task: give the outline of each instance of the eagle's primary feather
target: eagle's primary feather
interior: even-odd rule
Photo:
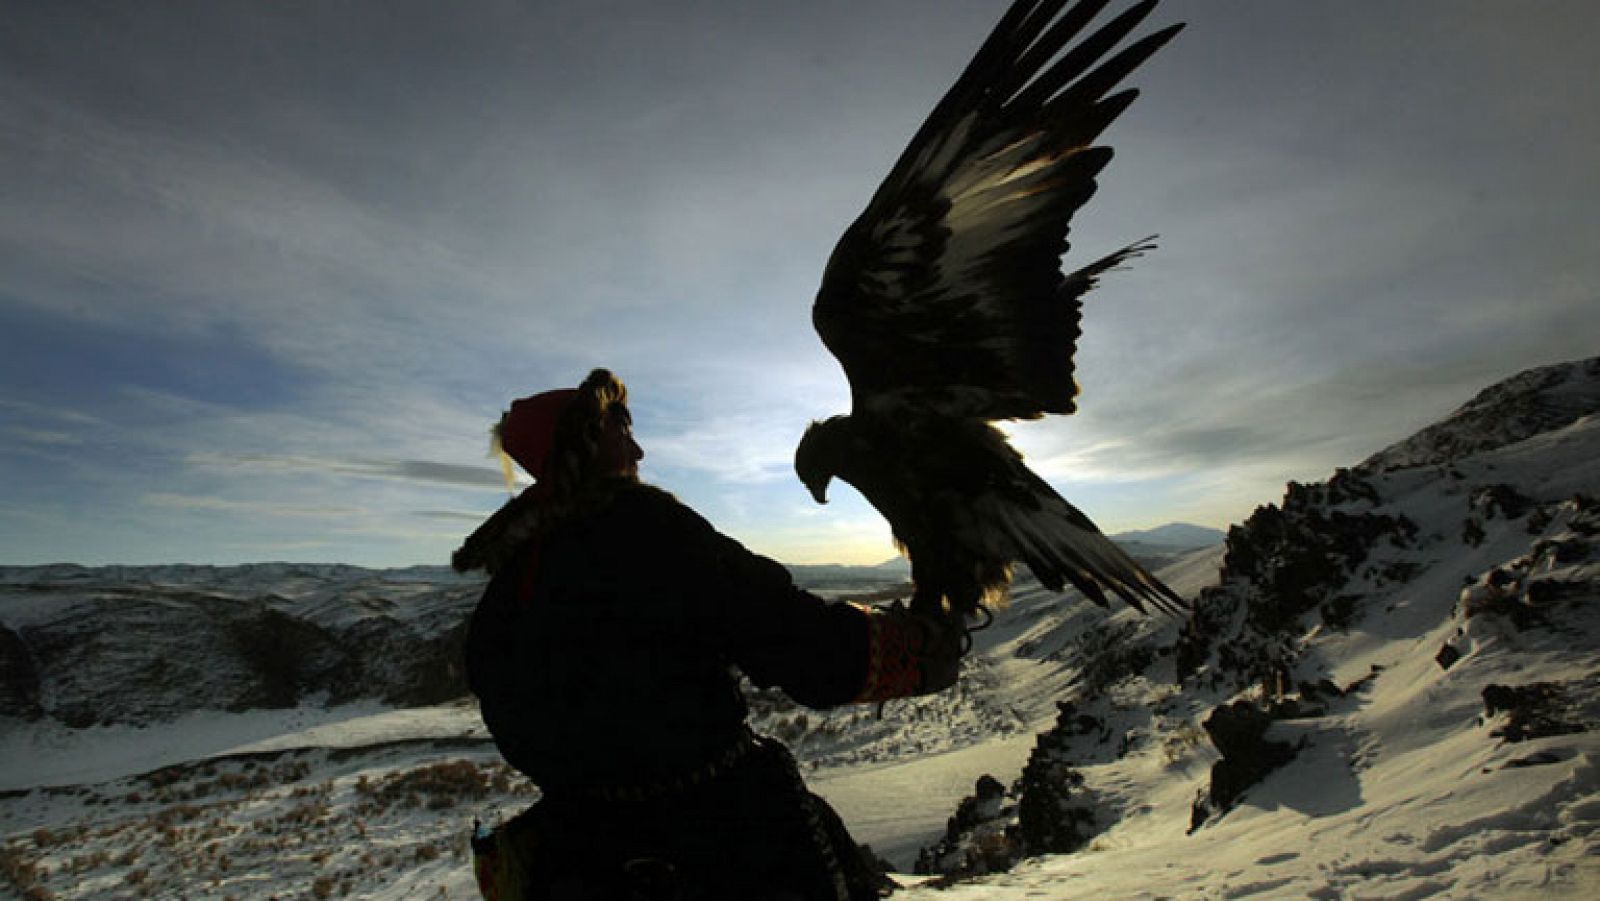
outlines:
[[[1170,39],[1182,25],[1153,32],[1113,52],[1154,8],[1157,0],[1143,0],[1086,35],[1084,31],[1109,1],[1017,0],[910,142],[859,218],[846,230],[829,260],[813,310],[815,329],[846,371],[852,390],[852,414],[811,425],[796,452],[796,471],[820,502],[834,475],[854,485],[885,516],[912,562],[917,605],[968,614],[1005,589],[1012,561],[1023,560],[1046,587],[1061,591],[1069,582],[1102,604],[1110,591],[1138,608],[1178,609],[1183,601],[1103,536],[1091,522],[1028,468],[989,421],[1069,413],[1077,409],[1073,357],[1080,330],[1081,298],[1106,271],[1152,247],[1139,241],[1064,275],[1061,264],[1072,214],[1094,194],[1096,176],[1113,155],[1095,139],[1137,96],[1133,89],[1110,93],[1123,78]]]

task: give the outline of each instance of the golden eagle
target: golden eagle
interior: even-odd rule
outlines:
[[[1091,521],[1028,468],[991,422],[1075,411],[1074,350],[1080,331],[1081,299],[1102,273],[1154,246],[1137,242],[1065,275],[1060,268],[1071,216],[1091,195],[1113,151],[1092,142],[1136,97],[1136,90],[1107,93],[1182,28],[1181,23],[1150,34],[1108,56],[1157,4],[1145,0],[1078,40],[1108,0],[1081,0],[1062,12],[1067,0],[1017,0],[924,123],[858,219],[844,232],[829,261],[813,309],[814,326],[849,378],[853,413],[810,424],[796,450],[795,471],[820,504],[833,476],[852,484],[884,515],[911,561],[915,610],[965,617],[997,599],[1008,585],[1013,561],[1024,561],[1045,587],[1061,592],[1069,582],[1103,606],[1110,591],[1135,607],[1176,611],[1185,602],[1104,536]]]

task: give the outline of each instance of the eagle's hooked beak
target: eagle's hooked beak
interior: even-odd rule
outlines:
[[[807,487],[814,499],[819,504],[824,504],[828,503],[826,495],[828,485],[831,480],[830,478],[825,478],[819,481],[808,482]]]

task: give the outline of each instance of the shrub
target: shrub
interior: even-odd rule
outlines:
[[[1198,747],[1206,741],[1205,731],[1193,722],[1185,722],[1168,734],[1163,741],[1163,754],[1166,765],[1170,767],[1176,766],[1188,757],[1194,748]]]

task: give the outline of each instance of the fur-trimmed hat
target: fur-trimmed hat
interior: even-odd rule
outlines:
[[[499,447],[527,473],[536,479],[543,479],[561,415],[578,395],[577,389],[558,389],[515,400],[495,431]]]
[[[484,568],[493,574],[523,543],[571,517],[578,516],[607,502],[619,478],[596,478],[596,463],[605,415],[616,406],[626,407],[626,386],[608,370],[596,369],[575,389],[559,389],[516,400],[493,429],[494,445],[505,465],[508,486],[512,485],[510,459],[537,480],[533,488],[512,499],[469,536],[451,560],[458,572]]]

